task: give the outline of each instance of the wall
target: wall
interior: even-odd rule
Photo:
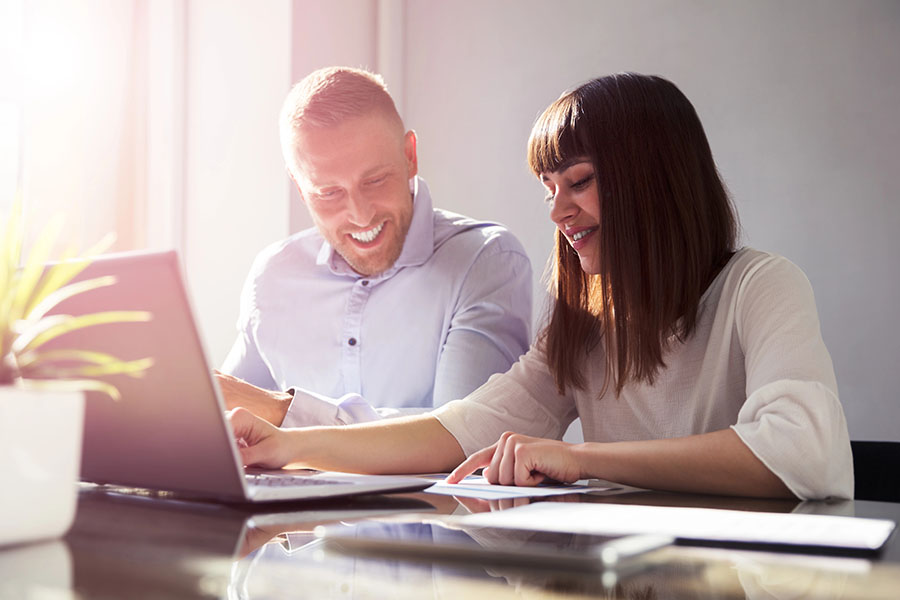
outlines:
[[[560,1],[553,4],[531,0],[430,2],[317,0],[257,4],[190,0],[187,23],[188,69],[187,79],[186,256],[203,328],[215,361],[221,360],[231,341],[240,285],[254,254],[268,242],[309,224],[303,208],[292,198],[279,151],[275,126],[279,104],[291,83],[320,65],[347,64],[387,70],[389,87],[402,98],[403,117],[419,134],[420,166],[440,206],[476,217],[503,221],[522,239],[539,273],[550,251],[551,233],[541,189],[524,164],[525,143],[534,118],[566,88],[599,74],[627,70],[661,74],[676,82],[698,107],[721,171],[734,196],[748,245],[784,254],[805,270],[816,292],[823,333],[833,357],[852,438],[899,439],[900,322],[893,313],[900,300],[897,277],[900,181],[894,176],[900,151],[900,43],[900,3],[891,1],[771,0],[738,3],[650,0],[629,2]]]
[[[292,24],[291,82],[297,82],[316,69],[336,65],[342,65],[376,70],[377,35],[376,28],[377,6],[375,0],[295,0],[293,5]],[[312,226],[312,222],[295,188],[292,184],[291,189],[290,223],[292,231],[298,231]]]
[[[202,334],[214,365],[220,364],[234,339],[240,289],[256,252],[268,244],[286,236],[289,230],[289,188],[278,141],[277,113],[290,85],[291,6],[287,0],[269,1],[254,5],[238,0],[191,0],[186,7],[186,118],[184,205],[184,262]]]
[[[292,83],[318,67],[343,63],[375,69],[375,0],[305,0],[292,3],[286,0],[249,3],[238,0],[189,0],[185,10],[185,151],[183,214],[172,214],[173,221],[182,221],[182,242],[185,268],[201,330],[212,364],[220,365],[234,340],[241,286],[255,255],[266,245],[312,224],[285,171],[278,138],[278,113]]]
[[[478,217],[502,220],[522,238],[536,267],[542,267],[550,250],[551,234],[539,184],[528,174],[524,161],[525,142],[534,119],[562,90],[597,75],[626,70],[660,74],[676,82],[697,107],[722,173],[733,194],[743,224],[745,244],[785,255],[805,270],[815,290],[824,336],[833,358],[852,437],[900,440],[900,368],[900,337],[898,263],[900,256],[900,181],[896,176],[900,147],[900,43],[900,4],[888,1],[849,2],[812,0],[721,3],[712,1],[556,2],[548,13],[547,2],[514,0],[500,2],[406,3],[406,118],[420,135],[421,168],[439,205]]]

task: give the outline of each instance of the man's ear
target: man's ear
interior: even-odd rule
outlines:
[[[286,167],[287,174],[296,188],[301,201],[303,204],[307,204],[304,196],[302,190],[297,182],[295,177],[293,173],[290,168]]]
[[[411,178],[417,175],[418,170],[417,163],[417,137],[414,130],[410,130],[405,133],[404,150],[408,165],[408,177]]]

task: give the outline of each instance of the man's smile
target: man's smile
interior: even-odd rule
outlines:
[[[382,231],[386,222],[386,220],[375,227],[365,231],[352,233],[349,234],[353,239],[364,244],[368,244],[374,241]]]

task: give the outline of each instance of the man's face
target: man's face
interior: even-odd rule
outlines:
[[[357,273],[368,276],[380,274],[390,268],[400,255],[412,219],[413,205],[408,180],[417,173],[416,142],[414,131],[404,133],[399,124],[378,113],[349,119],[337,126],[303,129],[297,139],[295,180],[314,222],[320,233]]]

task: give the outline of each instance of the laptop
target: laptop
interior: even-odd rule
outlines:
[[[81,479],[89,482],[168,491],[177,495],[233,502],[260,502],[317,499],[379,493],[417,491],[434,483],[420,478],[286,470],[244,471],[233,434],[225,416],[223,399],[215,381],[195,322],[176,251],[154,252],[145,251],[99,256],[77,277],[78,281],[112,274],[117,283],[72,297],[57,305],[53,313],[77,315],[108,310],[130,310],[149,311],[152,321],[96,325],[67,333],[44,348],[70,348],[110,353],[123,361],[152,357],[153,364],[140,379],[122,374],[102,378],[117,387],[122,397],[117,401],[99,393],[87,392],[86,398]]]

